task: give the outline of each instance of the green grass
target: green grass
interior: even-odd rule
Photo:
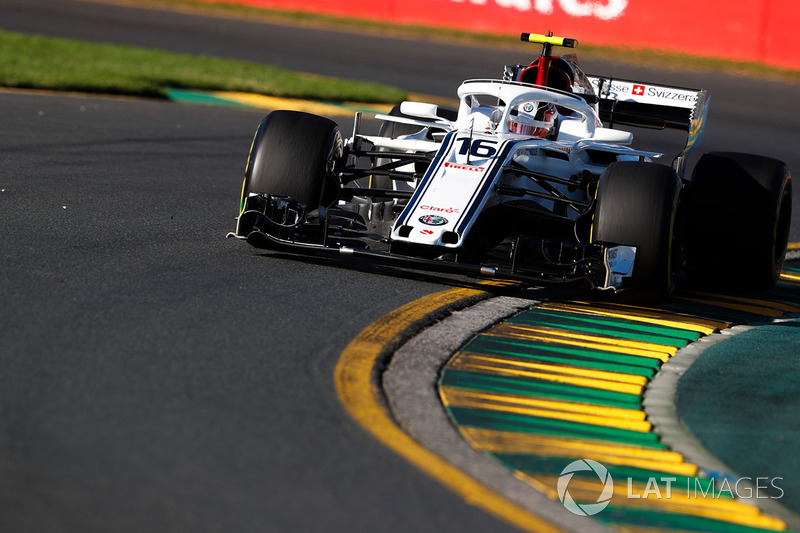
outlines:
[[[506,35],[418,25],[403,25],[367,19],[343,17],[306,12],[271,9],[218,2],[204,2],[193,0],[125,0],[124,3],[191,11],[215,15],[261,19],[278,23],[305,25],[340,30],[393,35],[511,49],[526,50],[535,55],[539,50],[518,41],[518,35]],[[739,61],[655,49],[602,46],[581,42],[578,52],[579,56],[670,69],[685,69],[722,72],[730,74],[772,79],[790,82],[800,82],[800,70],[779,68],[757,62]]]
[[[0,30],[0,86],[154,97],[166,97],[166,89],[173,88],[253,92],[275,96],[336,102],[395,103],[405,99],[405,93],[399,89],[375,83],[358,82],[295,72],[257,63],[167,52],[159,50],[46,37]]]

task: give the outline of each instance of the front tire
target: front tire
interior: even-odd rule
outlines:
[[[677,243],[676,217],[678,200],[682,183],[671,167],[645,162],[616,162],[609,166],[599,180],[592,232],[592,241],[620,245],[636,246],[637,252],[632,275],[623,291],[618,294],[619,299],[635,302],[658,302],[666,298],[673,290],[679,265],[680,252]]]
[[[718,152],[703,155],[696,166],[689,190],[687,222],[687,270],[692,280],[706,285],[735,287],[739,289],[763,290],[775,284],[781,272],[789,239],[792,209],[792,189],[791,176],[787,165],[779,160],[751,154]]]
[[[343,142],[337,124],[330,119],[306,113],[291,111],[274,111],[265,117],[256,131],[247,162],[241,200],[241,210],[249,193],[261,193],[277,197],[290,197],[311,210],[321,206],[328,207],[336,201],[339,195],[340,185],[333,172],[333,168],[343,153]]]

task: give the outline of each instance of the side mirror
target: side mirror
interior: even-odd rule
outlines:
[[[600,141],[624,145],[630,145],[633,140],[633,135],[632,133],[614,129],[606,128],[597,128],[592,139],[596,141]]]
[[[400,106],[400,111],[405,115],[411,116],[419,118],[437,121],[444,120],[437,115],[438,105],[419,102],[403,101]]]

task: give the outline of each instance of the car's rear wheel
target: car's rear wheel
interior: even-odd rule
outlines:
[[[680,252],[677,243],[676,218],[678,199],[682,183],[671,167],[645,162],[617,162],[609,166],[599,180],[592,231],[592,241],[619,245],[636,246],[637,253],[631,278],[626,280],[625,290],[617,293],[620,300],[642,302],[657,302],[667,297],[673,289],[679,265]]]
[[[241,200],[241,210],[249,193],[261,193],[276,197],[289,197],[310,209],[333,204],[338,198],[340,185],[333,172],[334,166],[343,154],[343,142],[337,124],[330,119],[306,113],[291,111],[274,111],[265,117],[256,131],[247,162]]]
[[[687,269],[691,279],[695,282],[713,286],[724,286],[757,290],[768,288],[776,282],[782,268],[788,243],[792,209],[792,186],[790,173],[786,164],[778,160],[762,156],[739,153],[710,153],[702,156],[695,169],[689,190],[687,221]]]

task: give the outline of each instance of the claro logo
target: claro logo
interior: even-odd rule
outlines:
[[[492,0],[496,5],[506,8],[513,8],[522,11],[534,10],[541,14],[551,14],[556,10],[556,5],[567,14],[576,17],[594,17],[604,20],[611,20],[623,15],[628,5],[628,0]],[[477,5],[486,5],[488,0],[452,0],[453,2],[460,3],[468,2]]]

